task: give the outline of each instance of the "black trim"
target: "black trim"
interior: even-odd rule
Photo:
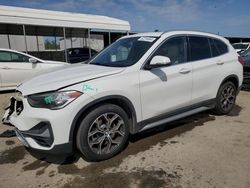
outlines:
[[[71,125],[69,136],[69,141],[73,141],[74,139],[74,134],[77,127],[77,124],[79,119],[84,113],[87,110],[95,105],[97,105],[103,102],[110,100],[121,100],[126,103],[126,104],[129,108],[129,109],[132,114],[132,125],[130,128],[130,133],[135,133],[136,127],[137,118],[136,117],[136,112],[134,107],[131,101],[127,98],[123,96],[117,95],[111,95],[109,96],[103,97],[95,100],[84,106],[77,114],[74,118],[74,119]]]
[[[36,143],[44,147],[49,147],[53,144],[54,140],[53,132],[51,126],[51,124],[47,121],[43,121],[45,122],[41,122],[36,125],[29,130],[25,131],[19,131],[23,136],[24,137],[29,137],[35,140]],[[49,135],[42,135],[48,130]]]
[[[169,118],[176,115],[193,110],[200,107],[207,107],[211,109],[215,107],[216,101],[216,99],[212,99],[202,102],[200,102],[196,104],[189,106],[185,107],[169,112],[163,114],[147,119],[140,122],[138,122],[137,127],[137,132],[138,132],[142,129],[147,125],[151,123],[156,122],[163,119]]]
[[[30,147],[27,149],[35,151],[42,153],[49,154],[57,155],[60,154],[72,154],[73,152],[73,146],[72,142],[68,142],[68,143],[56,145],[51,149],[49,150],[43,150]]]

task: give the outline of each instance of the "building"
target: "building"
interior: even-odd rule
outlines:
[[[57,52],[62,54],[61,60],[67,60],[67,54],[65,49],[76,47],[85,47],[92,48],[99,51],[121,36],[127,35],[130,31],[130,25],[128,21],[118,19],[105,16],[83,14],[35,9],[6,6],[0,6],[0,48],[8,48],[32,54],[45,59],[52,59],[59,60],[58,55],[52,56]]]

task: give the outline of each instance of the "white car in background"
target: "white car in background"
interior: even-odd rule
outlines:
[[[238,54],[239,53],[240,53],[248,49],[249,49],[250,45],[250,43],[236,43],[232,44],[232,45]]]
[[[63,66],[68,65],[68,64],[64,62],[52,61],[42,60],[31,55],[20,52],[14,50],[6,49],[1,49],[0,47],[0,91],[4,90],[8,90],[15,89],[17,85],[18,85],[25,80],[37,75],[48,70]]]

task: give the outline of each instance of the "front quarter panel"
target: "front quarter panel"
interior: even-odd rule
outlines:
[[[66,88],[63,90],[77,90],[82,92],[86,94],[92,98],[92,100],[96,100],[104,97],[115,96],[113,95],[124,97],[126,98],[132,103],[136,113],[137,122],[138,121],[142,120],[141,114],[140,97],[139,80],[138,75],[139,77],[138,71],[124,71],[124,72],[117,74],[104,77],[84,82]]]

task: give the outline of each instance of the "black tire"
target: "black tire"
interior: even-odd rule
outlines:
[[[100,161],[108,159],[114,156],[123,150],[128,140],[129,134],[129,122],[128,117],[125,111],[120,107],[116,105],[110,104],[104,104],[99,106],[88,113],[82,121],[79,128],[77,133],[76,144],[79,151],[83,154],[85,159],[89,161]]]
[[[220,87],[217,94],[216,101],[216,105],[213,111],[215,114],[220,115],[225,115],[229,113],[230,113],[234,106],[237,94],[236,86],[230,81],[223,83]]]

